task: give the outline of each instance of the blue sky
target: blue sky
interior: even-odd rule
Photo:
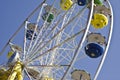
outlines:
[[[1,0],[0,3],[0,48],[2,48],[8,40],[18,27],[24,20],[28,15],[41,1],[42,0]],[[120,27],[119,25],[120,21],[119,17],[120,13],[119,8],[120,10],[120,0],[113,0],[109,1],[111,2],[113,8],[114,14],[114,24],[113,28],[114,26],[113,34],[110,46],[107,57],[105,61],[104,65],[97,80],[119,80],[120,78],[120,68],[119,70],[120,66],[119,60],[120,55],[119,51],[120,47],[119,49],[120,41]],[[0,60],[4,59],[1,57],[0,57],[1,58]]]

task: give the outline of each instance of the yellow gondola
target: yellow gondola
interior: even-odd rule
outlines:
[[[92,24],[94,28],[99,29],[104,28],[108,23],[108,19],[104,14],[96,13],[95,12],[93,19],[91,20],[91,24]]]
[[[7,55],[7,58],[10,58],[13,54],[14,52],[13,51],[9,51]]]
[[[73,3],[71,0],[61,0],[60,5],[63,10],[69,10],[71,7]]]

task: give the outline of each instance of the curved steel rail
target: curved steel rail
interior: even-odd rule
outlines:
[[[97,78],[101,70],[104,63],[105,59],[107,55],[108,50],[109,48],[112,35],[113,27],[113,12],[110,2],[107,0],[107,4],[108,4],[111,12],[110,19],[110,27],[108,39],[107,45],[105,49],[105,51],[103,55],[99,65],[96,72],[93,80],[97,80]]]

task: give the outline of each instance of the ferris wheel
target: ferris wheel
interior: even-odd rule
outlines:
[[[110,43],[113,28],[113,13],[111,5],[109,1],[107,0],[43,0],[43,2],[38,5],[24,21],[20,26],[17,31],[13,34],[7,43],[2,49],[0,54],[4,54],[3,53],[7,54],[8,56],[8,62],[5,63],[0,66],[0,80],[97,80],[97,78],[105,60]],[[6,51],[9,53],[5,53]]]

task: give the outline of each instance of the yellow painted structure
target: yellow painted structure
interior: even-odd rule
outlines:
[[[19,80],[23,80],[22,71],[22,63],[19,61],[17,61],[13,67],[7,70],[0,69],[0,80],[17,80],[15,79]]]

